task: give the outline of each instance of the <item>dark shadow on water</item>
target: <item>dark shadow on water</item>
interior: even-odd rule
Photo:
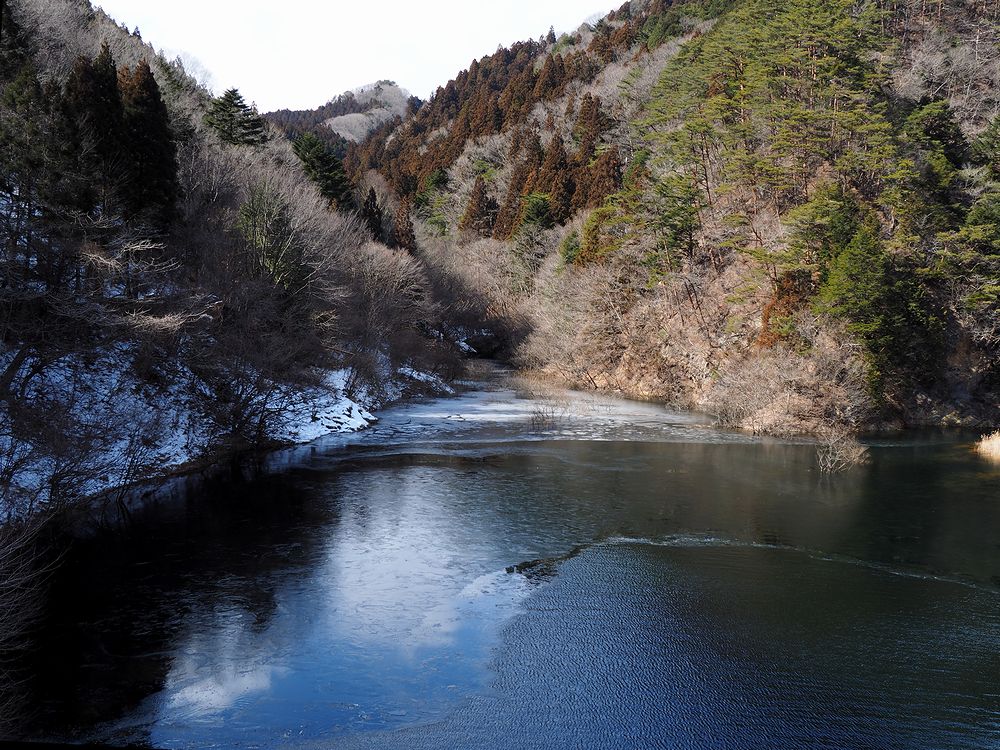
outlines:
[[[29,733],[78,741],[89,737],[93,726],[125,714],[161,688],[171,663],[171,648],[192,611],[222,607],[245,611],[256,631],[264,630],[275,609],[275,589],[287,578],[310,567],[320,542],[313,528],[337,523],[336,507],[309,502],[308,486],[289,481],[287,476],[267,476],[247,481],[240,474],[206,483],[203,496],[149,506],[134,516],[132,525],[74,541],[48,591],[45,618],[34,636],[29,668]]]

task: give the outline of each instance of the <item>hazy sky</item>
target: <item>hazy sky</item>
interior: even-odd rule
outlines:
[[[594,14],[607,12],[621,4],[621,0],[431,0],[410,2],[406,0],[327,0],[242,0],[98,0],[94,3],[131,29],[138,26],[145,40],[171,57],[186,52],[211,74],[211,83],[218,91],[235,85],[262,110],[317,107],[343,91],[382,79],[391,79],[424,99],[474,60],[495,51],[498,45],[543,35],[551,25],[558,31],[572,31]]]

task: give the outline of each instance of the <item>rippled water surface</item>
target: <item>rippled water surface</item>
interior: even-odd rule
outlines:
[[[26,687],[32,711],[23,731],[33,737],[173,747],[579,748],[1000,748],[1000,468],[977,457],[959,435],[928,435],[872,441],[871,464],[826,480],[817,473],[814,446],[721,433],[700,417],[670,412],[659,406],[562,392],[530,393],[521,385],[496,379],[457,398],[399,407],[367,433],[276,456],[263,479],[217,483],[186,499],[149,508],[129,536],[107,536],[79,544],[56,580]]]

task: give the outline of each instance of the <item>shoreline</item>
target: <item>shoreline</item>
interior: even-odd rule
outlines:
[[[329,399],[346,410],[341,424],[331,424],[329,420],[338,417],[326,410],[326,423],[319,429],[325,418],[313,417],[308,423],[287,421],[282,429],[286,439],[273,439],[256,446],[226,447],[220,446],[191,460],[163,467],[159,473],[142,477],[131,483],[104,488],[73,505],[59,509],[52,516],[63,530],[74,537],[87,537],[109,528],[128,526],[132,515],[153,504],[182,500],[211,481],[240,476],[248,477],[261,470],[267,463],[284,454],[301,450],[312,451],[318,442],[338,435],[347,436],[358,434],[378,424],[380,411],[424,397],[443,397],[457,393],[456,387],[438,376],[401,367],[387,387],[391,398],[364,406],[341,390]]]
[[[80,504],[60,510],[56,514],[73,535],[89,535],[110,527],[128,524],[130,516],[150,504],[181,499],[213,480],[240,475],[246,477],[262,470],[265,465],[284,454],[314,450],[317,443],[337,435],[349,436],[366,430],[380,422],[378,412],[421,398],[457,395],[482,376],[473,364],[461,377],[449,383],[436,376],[403,369],[405,381],[398,377],[392,380],[393,399],[366,407],[340,392],[339,402],[350,410],[359,410],[363,423],[349,429],[329,428],[308,432],[308,439],[278,439],[256,446],[231,449],[221,448],[190,461],[165,467],[161,473],[144,477],[128,485],[110,487],[90,496]],[[830,438],[822,433],[822,423],[813,430],[755,430],[746,427],[721,424],[715,414],[687,405],[677,405],[651,394],[619,388],[587,388],[555,373],[542,370],[512,368],[511,373],[523,381],[599,395],[626,399],[685,411],[712,419],[715,428],[733,432],[780,439],[803,440],[822,446]],[[970,439],[981,431],[991,429],[988,421],[982,420],[976,424],[929,422],[914,424],[867,424],[849,433],[849,438],[864,442],[924,432],[968,432]],[[489,368],[513,366],[496,360],[472,359],[466,363],[489,363]]]
[[[754,425],[752,417],[735,424],[726,424],[708,408],[712,404],[701,402],[674,402],[636,384],[618,383],[616,387],[598,387],[596,379],[592,378],[594,385],[588,386],[579,378],[575,379],[546,369],[532,368],[518,371],[519,376],[526,379],[576,390],[662,405],[679,410],[705,415],[712,418],[718,428],[738,432],[780,438],[809,438],[823,441],[831,429],[843,428],[852,438],[861,439],[870,436],[903,434],[926,430],[967,431],[984,435],[997,428],[999,423],[992,421],[978,409],[960,411],[959,405],[930,401],[919,405],[924,411],[909,410],[905,405],[897,405],[898,414],[890,418],[864,420],[851,425],[843,421],[824,419],[818,415],[813,419],[796,418],[790,411],[781,416],[769,411],[767,421],[761,425]],[[598,376],[608,381],[608,374]]]

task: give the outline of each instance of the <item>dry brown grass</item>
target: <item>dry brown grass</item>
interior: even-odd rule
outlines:
[[[1000,429],[993,433],[985,436],[977,443],[976,448],[979,453],[984,457],[991,460],[1000,462]]]

